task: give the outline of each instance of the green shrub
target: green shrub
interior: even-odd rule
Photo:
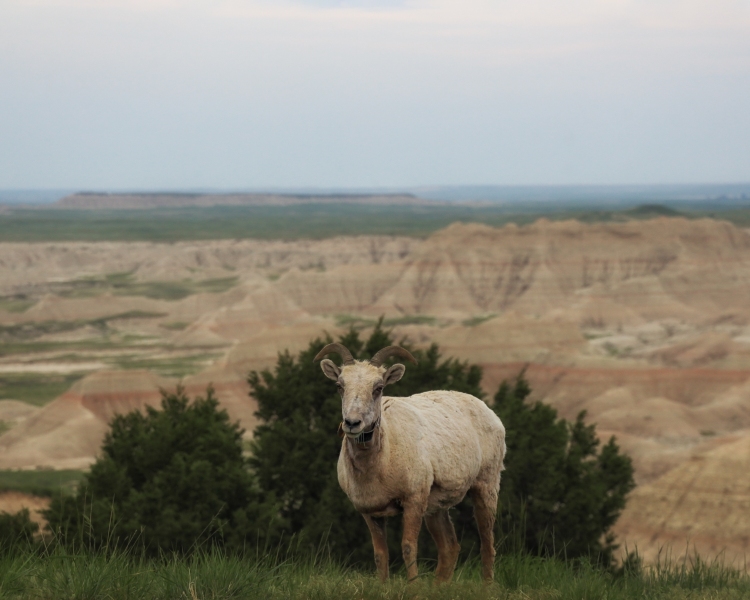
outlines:
[[[190,402],[184,391],[179,387],[175,393],[163,393],[160,411],[149,406],[144,413],[137,411],[115,417],[105,438],[100,457],[83,480],[75,496],[56,496],[45,514],[49,528],[65,543],[95,547],[136,545],[152,555],[161,552],[186,552],[203,543],[242,543],[236,536],[251,521],[254,527],[258,517],[248,517],[248,508],[258,504],[253,501],[252,479],[242,452],[242,431],[237,424],[230,423],[227,413],[219,408],[211,388],[205,397]]]
[[[522,372],[512,386],[503,381],[494,399],[493,408],[506,426],[508,452],[501,485],[499,521],[508,543],[535,554],[574,558],[587,556],[607,566],[612,564],[613,552],[616,548],[611,530],[625,505],[627,494],[634,488],[633,469],[630,458],[620,453],[613,437],[600,449],[594,426],[584,424],[585,412],[581,412],[573,424],[561,419],[553,408],[540,402],[531,403],[525,402],[531,391]]]

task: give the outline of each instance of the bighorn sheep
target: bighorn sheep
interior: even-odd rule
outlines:
[[[433,391],[402,398],[383,396],[383,388],[400,380],[405,372],[404,364],[395,364],[386,370],[381,364],[393,354],[417,363],[409,352],[397,346],[389,346],[379,351],[368,361],[357,361],[343,344],[331,343],[317,353],[316,361],[331,353],[337,353],[344,359],[341,368],[327,358],[320,363],[325,376],[336,382],[342,401],[343,422],[339,427],[344,436],[338,462],[338,480],[343,490],[364,518],[371,533],[377,570],[382,581],[388,578],[389,561],[384,518],[403,512],[402,550],[409,581],[417,577],[417,541],[423,518],[438,548],[437,580],[448,581],[452,578],[460,548],[448,511],[468,494],[472,499],[481,541],[482,576],[491,581],[494,573],[494,527],[501,472],[506,449],[504,427],[499,418],[478,398],[464,393],[445,391]]]

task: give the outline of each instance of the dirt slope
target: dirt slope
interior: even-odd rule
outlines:
[[[77,383],[68,391],[0,437],[0,449],[2,468],[52,467],[58,469],[86,469],[97,455],[109,422],[116,413],[123,413],[149,405],[156,406],[160,399],[159,389],[174,384],[147,371],[100,371],[90,375]]]
[[[750,462],[750,431],[746,430],[737,433],[734,439],[708,451],[694,455],[652,483],[637,488],[632,495],[628,507],[616,528],[621,539],[627,540],[632,547],[636,544],[643,557],[652,561],[671,548],[674,555],[697,553],[706,558],[722,557],[728,562],[744,568],[750,548],[750,522],[747,517],[750,506],[750,479],[747,475]]]

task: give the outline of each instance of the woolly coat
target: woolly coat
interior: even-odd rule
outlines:
[[[483,487],[497,497],[506,449],[504,426],[495,413],[482,401],[471,395],[449,391],[432,391],[407,397],[383,397],[376,445],[372,450],[358,451],[344,439],[337,466],[340,485],[360,513],[376,517],[396,515],[407,502],[424,508],[426,515],[457,505],[470,488]]]

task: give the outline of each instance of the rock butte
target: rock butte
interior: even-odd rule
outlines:
[[[0,296],[31,298],[35,304],[23,312],[0,311],[0,324],[10,327],[57,322],[79,322],[75,330],[45,333],[37,340],[65,343],[101,334],[101,326],[80,324],[110,317],[107,327],[125,339],[146,339],[138,351],[154,361],[211,352],[194,375],[181,379],[191,394],[202,393],[211,381],[223,405],[251,434],[254,406],[245,382],[248,370],[272,367],[279,351],[296,352],[325,331],[335,336],[349,321],[364,325],[381,315],[393,320],[396,337],[406,336],[418,346],[437,341],[445,354],[483,365],[487,393],[525,368],[536,398],[552,404],[568,419],[585,409],[603,439],[613,435],[634,459],[639,486],[616,529],[620,539],[652,560],[666,543],[680,556],[688,542],[708,557],[725,548],[729,560],[745,555],[750,538],[743,523],[750,500],[746,474],[750,465],[750,233],[722,221],[661,218],[653,220],[594,224],[540,220],[526,227],[455,224],[424,239],[366,236],[315,241],[236,241],[153,243],[70,243],[0,244]],[[91,372],[48,405],[18,418],[15,427],[0,437],[0,468],[83,468],[94,460],[108,420],[117,412],[159,403],[158,386],[173,387],[179,379],[160,376],[153,370],[112,370],[112,365]],[[232,279],[228,286],[212,293],[197,286],[190,295],[172,301],[150,297],[142,290],[155,283]],[[70,363],[70,347],[62,350],[2,357],[0,364]],[[76,351],[91,370],[129,350],[114,345],[103,352]],[[107,285],[105,275],[124,274],[131,288]],[[87,279],[100,281],[100,288],[80,290]]]

